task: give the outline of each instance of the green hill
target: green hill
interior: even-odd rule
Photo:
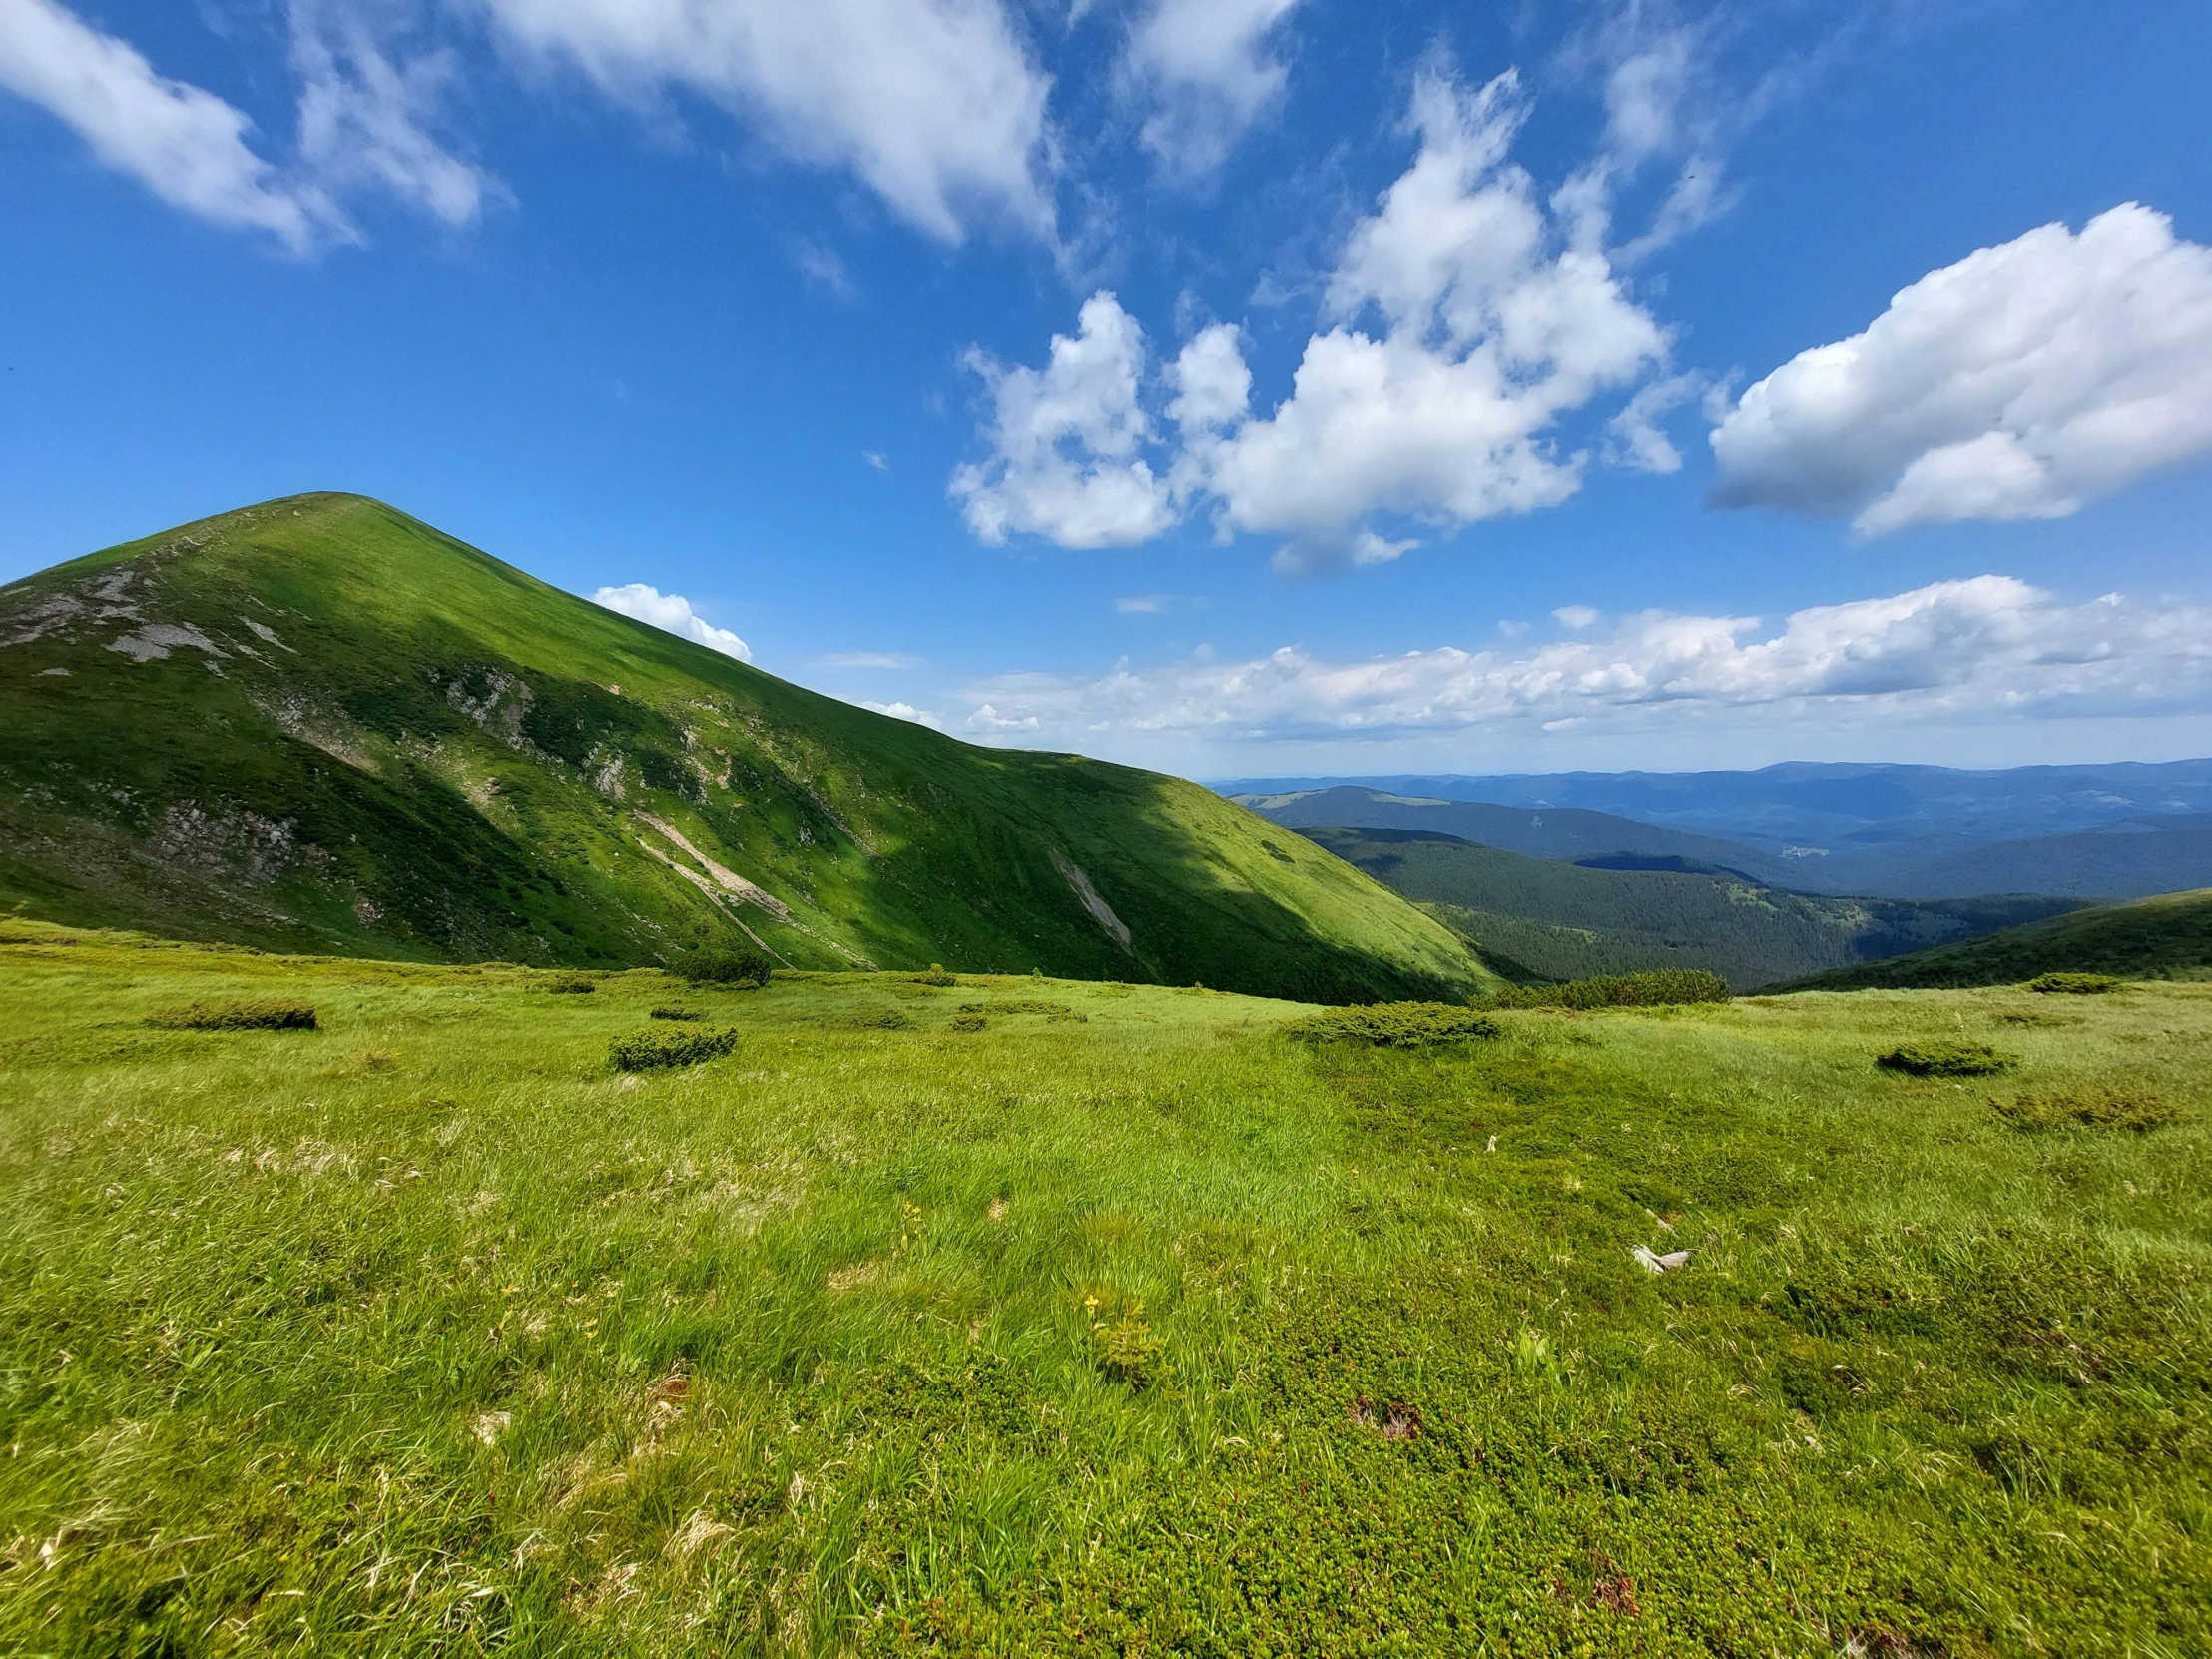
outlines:
[[[1493,966],[1513,976],[1573,978],[1665,968],[1704,967],[1741,988],[1964,939],[2070,907],[2067,900],[2026,897],[1925,902],[1806,895],[1767,887],[1740,877],[1648,868],[1604,868],[1536,858],[1423,830],[1316,827],[1300,832],[1417,902],[1478,946]]]
[[[564,593],[370,499],[325,493],[272,502],[79,559],[0,589],[0,901],[27,915],[297,950],[423,959],[617,965],[667,961],[689,947],[755,940],[795,968],[928,965],[1212,985],[1331,1001],[1461,991],[1488,980],[1458,938],[1353,869],[1195,784],[1070,756],[981,749],[818,695]]]
[[[1967,987],[2017,983],[2048,972],[2104,973],[2130,979],[2212,979],[2212,889],[2199,889],[2079,910],[2003,930],[1988,936],[1893,959],[1805,978],[1788,988],[1832,990]]]

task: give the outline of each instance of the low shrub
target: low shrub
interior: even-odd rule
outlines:
[[[863,1012],[855,1018],[853,1024],[856,1029],[878,1029],[889,1030],[908,1029],[912,1024],[911,1018],[902,1010],[893,1008]]]
[[[957,977],[946,971],[940,964],[932,963],[926,972],[910,975],[911,982],[941,988],[947,988],[957,985]]]
[[[1103,1318],[1095,1305],[1091,1309],[1090,1332],[1098,1365],[1107,1376],[1137,1391],[1145,1387],[1150,1380],[1150,1372],[1164,1348],[1164,1341],[1149,1328],[1141,1303],[1127,1302],[1112,1319]]]
[[[1591,978],[1541,986],[1510,987],[1489,999],[1492,1006],[1508,1008],[1561,1008],[1584,1010],[1611,1007],[1666,1006],[1726,1002],[1732,996],[1724,979],[1704,970],[1670,969]]]
[[[2053,972],[2040,975],[2025,982],[2023,988],[2031,992],[2042,994],[2092,995],[2109,993],[2122,987],[2126,981],[2114,976],[2081,972]]]
[[[312,1030],[318,1028],[316,1009],[310,1004],[270,999],[199,1003],[154,1014],[146,1023],[159,1029],[217,1031],[250,1030]]]
[[[677,976],[694,985],[713,985],[738,988],[760,988],[769,984],[774,963],[764,952],[744,949],[715,949],[692,952],[673,969]]]
[[[563,995],[594,994],[596,990],[596,984],[588,979],[573,976],[557,980],[547,987],[550,994]]]
[[[651,1008],[649,1017],[656,1020],[686,1022],[691,1022],[703,1020],[705,1015],[700,1011],[673,1005],[661,1005]]]
[[[979,1013],[959,1013],[951,1020],[951,1028],[956,1031],[965,1032],[980,1032],[987,1028],[987,1018]]]
[[[1042,1014],[1054,1022],[1087,1022],[1087,1016],[1077,1012],[1065,1004],[1039,999],[1012,999],[998,1002],[979,1002],[962,1004],[959,1011],[964,1014]]]
[[[1379,1047],[1409,1048],[1496,1037],[1500,1029],[1495,1021],[1467,1007],[1435,1002],[1406,1002],[1336,1008],[1291,1022],[1283,1028],[1289,1035],[1307,1041],[1352,1041]]]
[[[2020,1097],[2008,1102],[1991,1102],[1999,1118],[2024,1134],[2079,1129],[2108,1129],[2143,1133],[2178,1122],[2183,1114],[2169,1102],[2155,1094],[2139,1090]]]
[[[628,1072],[689,1066],[729,1055],[735,1047],[738,1032],[729,1028],[699,1030],[655,1031],[649,1029],[618,1038],[610,1045],[609,1060],[616,1069]]]
[[[1995,1049],[1986,1044],[1952,1041],[1923,1041],[1904,1044],[1876,1058],[1878,1068],[1920,1077],[1953,1077],[1991,1075],[2007,1071],[2019,1064],[2018,1057]]]

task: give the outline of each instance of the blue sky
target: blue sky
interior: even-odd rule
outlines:
[[[706,636],[789,678],[983,741],[1069,748],[1198,775],[1755,765],[1786,758],[1914,759],[1962,765],[2194,755],[2212,750],[2212,11],[2197,3],[2043,4],[1435,5],[1406,0],[0,0],[0,579],[193,517],[307,488],[370,492],[559,584]]]

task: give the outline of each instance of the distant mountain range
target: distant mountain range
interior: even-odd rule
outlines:
[[[1567,774],[1520,777],[1392,776],[1371,780],[1255,778],[1216,787],[1283,824],[1422,828],[1537,856],[1585,861],[1613,854],[1680,858],[1805,892],[1909,898],[1945,898],[2028,892],[2087,898],[2122,898],[2212,884],[2212,760],[2167,764],[2029,768],[1983,773],[1925,767],[1793,764],[1755,772]]]
[[[1300,832],[1419,903],[1474,944],[1507,977],[1563,979],[1664,968],[1704,968],[1741,990],[1962,940],[2075,907],[2070,899],[2004,898],[1925,902],[1804,895],[1758,884],[1741,875],[1713,869],[1653,867],[1660,859],[1640,859],[1636,868],[1542,859],[1424,830],[1313,828]]]
[[[77,560],[0,588],[0,907],[74,925],[114,925],[283,949],[436,960],[645,966],[705,945],[756,944],[794,967],[950,967],[1190,984],[1328,1001],[1458,994],[1494,981],[1458,936],[1354,868],[1192,783],[1072,756],[980,748],[817,694],[562,592],[375,501],[326,493],[271,502]]]

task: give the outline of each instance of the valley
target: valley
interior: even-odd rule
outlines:
[[[2030,897],[1918,902],[1824,897],[1764,886],[1722,869],[1608,867],[1620,859],[1593,863],[1534,858],[1424,830],[1316,828],[1302,833],[1415,902],[1469,940],[1491,965],[1518,977],[1560,979],[1684,967],[1707,968],[1741,991],[1967,939],[2073,908],[2071,900]]]

